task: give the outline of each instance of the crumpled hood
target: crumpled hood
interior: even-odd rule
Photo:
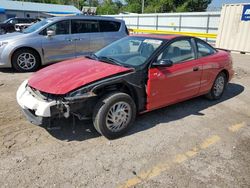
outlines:
[[[90,83],[119,73],[131,71],[133,69],[106,63],[86,58],[79,58],[70,60],[58,63],[47,67],[33,74],[28,81],[28,85],[40,91],[52,94],[65,94],[73,90]]]

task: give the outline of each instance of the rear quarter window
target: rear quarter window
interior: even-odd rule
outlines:
[[[216,50],[206,43],[200,40],[196,40],[197,47],[198,53],[198,57],[203,57],[211,55],[217,52],[216,51]]]
[[[120,22],[110,21],[99,21],[100,27],[100,31],[103,32],[115,32],[119,31],[121,24]]]

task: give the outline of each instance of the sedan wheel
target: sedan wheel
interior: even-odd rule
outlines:
[[[113,132],[118,132],[122,130],[127,126],[130,121],[132,114],[131,116],[132,111],[130,106],[128,103],[124,102],[119,102],[117,103],[116,103],[111,107],[106,116],[106,124],[108,129]]]
[[[116,93],[111,93],[105,96],[101,99],[98,102],[94,110],[93,115],[93,123],[97,131],[104,136],[109,139],[113,139],[119,137],[125,133],[126,133],[129,128],[132,124],[135,119],[136,113],[136,108],[135,104],[133,100],[128,94],[118,92]]]
[[[222,75],[218,77],[215,81],[213,89],[215,91],[213,91],[215,96],[218,97],[222,94],[224,89],[225,83],[225,79]]]
[[[225,73],[221,72],[216,78],[213,85],[211,90],[210,91],[206,96],[208,98],[212,100],[215,100],[220,99],[224,92],[227,82],[226,76]]]

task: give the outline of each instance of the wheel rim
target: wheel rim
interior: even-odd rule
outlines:
[[[214,89],[214,95],[217,97],[221,95],[224,89],[225,81],[224,77],[223,76],[219,76],[216,80],[214,86],[213,91]]]
[[[36,60],[33,54],[29,53],[23,53],[19,55],[17,59],[17,63],[19,67],[25,70],[29,70],[33,68],[34,68],[34,67],[36,64]]]
[[[126,127],[127,127],[128,123],[130,122],[132,113],[131,108],[129,104],[125,102],[119,102],[117,103],[116,103],[112,106],[111,107],[108,112],[106,116],[106,124],[108,129],[113,132],[118,132],[122,130]]]

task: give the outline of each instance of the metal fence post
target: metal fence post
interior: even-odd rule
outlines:
[[[137,29],[139,29],[139,14],[137,17]]]
[[[158,30],[158,15],[156,15],[156,30]]]
[[[210,14],[208,14],[207,18],[207,22],[206,33],[210,32],[209,31],[210,19]],[[206,38],[206,41],[208,41],[208,38]]]
[[[182,18],[182,15],[179,15],[179,31],[181,31]]]

